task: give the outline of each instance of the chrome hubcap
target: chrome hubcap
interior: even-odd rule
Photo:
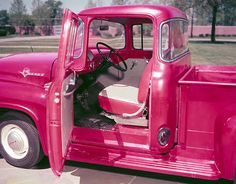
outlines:
[[[21,151],[24,147],[24,142],[20,135],[17,131],[14,130],[10,132],[8,138],[8,143],[11,149],[15,150],[16,151]]]
[[[20,159],[24,158],[27,154],[29,149],[29,144],[28,139],[24,131],[18,126],[14,124],[9,124],[2,128],[1,135],[1,141],[4,148],[8,155],[15,159]]]

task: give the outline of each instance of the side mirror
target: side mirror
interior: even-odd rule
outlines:
[[[100,29],[99,27],[100,31],[105,31],[109,30],[109,26],[107,25],[100,25]]]

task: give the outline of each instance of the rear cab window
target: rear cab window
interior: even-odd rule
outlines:
[[[133,47],[134,49],[145,50],[152,50],[153,46],[153,24],[149,23],[145,23],[143,24],[137,24],[132,26],[132,33]]]
[[[160,40],[159,51],[160,57],[163,61],[167,62],[171,62],[185,54],[188,50],[188,21],[183,19],[173,19],[162,23],[161,25],[160,32]]]

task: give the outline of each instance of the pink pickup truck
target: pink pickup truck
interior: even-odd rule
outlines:
[[[101,7],[84,10],[77,14],[65,9],[58,53],[25,53],[13,55],[0,59],[0,153],[11,164],[18,167],[29,168],[37,164],[44,155],[48,156],[52,170],[57,175],[61,174],[65,160],[70,160],[174,175],[211,180],[216,180],[222,178],[234,181],[236,172],[236,66],[191,66],[187,35],[188,22],[185,14],[174,7],[147,5],[138,5],[134,6],[121,6]]]

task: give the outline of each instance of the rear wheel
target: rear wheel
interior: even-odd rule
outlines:
[[[18,167],[26,168],[30,168],[37,164],[41,160],[43,156],[43,152],[42,151],[38,133],[36,128],[33,125],[31,119],[24,115],[20,113],[14,112],[4,114],[0,121],[0,152],[6,161],[12,165]]]

